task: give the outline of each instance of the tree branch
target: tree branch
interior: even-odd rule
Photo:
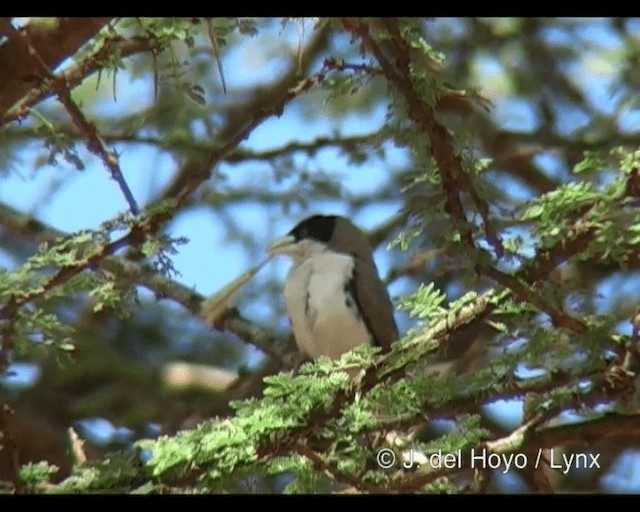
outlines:
[[[27,52],[40,68],[39,70],[50,82],[52,90],[56,92],[60,101],[65,108],[84,139],[88,149],[99,157],[110,172],[113,179],[117,182],[125,197],[134,216],[138,216],[140,211],[131,191],[121,171],[117,156],[107,150],[94,125],[88,121],[80,109],[72,99],[68,85],[56,77],[28,38],[23,40],[17,30],[14,29],[14,40],[21,40],[26,48]]]
[[[48,67],[54,69],[63,61],[74,53],[114,18],[40,18],[34,19],[20,31],[30,40],[33,47]],[[3,64],[0,76],[0,114],[2,118],[0,125],[6,124],[8,118],[6,112],[21,98],[35,89],[39,78],[43,78],[39,65],[30,58],[28,50],[23,44],[21,33],[16,37],[16,30],[9,22],[5,24],[4,34],[10,39],[0,46],[0,60]]]
[[[382,49],[370,34],[368,26],[363,23],[354,23],[349,20],[344,22],[347,29],[359,37],[378,62],[387,80],[395,85],[405,100],[408,115],[428,138],[430,151],[437,164],[438,169],[447,198],[445,209],[450,213],[460,230],[463,241],[470,248],[477,249],[473,239],[473,229],[466,217],[459,191],[466,190],[471,196],[483,220],[487,239],[499,257],[505,254],[501,242],[494,232],[488,218],[488,207],[474,189],[463,168],[462,163],[456,153],[453,139],[445,127],[436,121],[434,108],[426,103],[414,90],[410,77],[411,73],[409,67],[411,60],[408,44],[400,34],[397,25],[397,20],[384,20],[395,58],[395,67],[386,57]]]

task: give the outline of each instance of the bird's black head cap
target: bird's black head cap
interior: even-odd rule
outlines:
[[[334,215],[329,216],[319,215],[314,215],[302,221],[291,230],[288,234],[295,237],[296,241],[299,241],[303,239],[312,239],[320,242],[327,243],[331,240],[338,217]]]

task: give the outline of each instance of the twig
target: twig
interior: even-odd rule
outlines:
[[[225,158],[225,163],[243,163],[247,161],[270,161],[297,152],[303,152],[311,156],[326,148],[335,148],[350,151],[360,148],[366,148],[392,139],[392,135],[379,132],[372,132],[367,134],[353,136],[319,137],[308,142],[294,141],[279,147],[262,151],[255,151],[243,148],[237,148]],[[160,138],[151,136],[135,136],[123,133],[101,133],[101,139],[109,143],[118,142],[134,144],[146,144],[161,147],[165,149],[186,150],[207,153],[216,148],[215,143],[209,142],[200,142],[196,140],[182,141],[165,141]],[[6,131],[4,135],[8,138],[25,139],[41,138],[45,136],[30,129]],[[71,130],[60,127],[60,130],[71,138],[77,138],[78,134]]]
[[[578,334],[584,334],[587,330],[587,326],[581,321],[568,315],[566,312],[550,303],[545,297],[535,291],[531,286],[526,284],[515,277],[504,273],[493,267],[485,267],[477,266],[478,272],[487,276],[506,288],[512,291],[514,295],[524,301],[533,305],[541,311],[549,315],[553,324],[557,327],[569,329]]]
[[[546,278],[551,271],[572,257],[584,251],[593,240],[597,232],[596,228],[590,227],[585,227],[579,218],[568,231],[565,238],[557,243],[550,248],[538,251],[535,257],[518,272],[519,277],[524,281],[532,285],[537,283]]]
[[[426,103],[414,90],[410,78],[411,53],[407,43],[401,35],[395,19],[385,19],[383,22],[389,35],[393,52],[396,58],[395,65],[391,63],[375,40],[370,35],[368,26],[362,23],[355,23],[350,20],[344,20],[345,27],[359,37],[378,62],[386,78],[397,87],[406,102],[408,115],[428,137],[430,142],[429,148],[437,166],[447,198],[445,208],[459,227],[463,242],[470,248],[477,249],[473,239],[473,227],[466,217],[459,191],[467,191],[472,198],[483,220],[487,239],[494,249],[499,258],[505,253],[502,244],[490,224],[487,205],[476,192],[463,168],[462,163],[455,150],[453,139],[445,127],[436,122],[434,108]]]
[[[88,149],[99,157],[110,172],[112,177],[118,184],[123,193],[133,215],[138,217],[140,210],[123,175],[116,155],[108,151],[100,137],[94,125],[90,123],[72,99],[68,84],[56,76],[40,56],[29,40],[24,38],[15,29],[15,40],[22,40],[27,47],[29,53],[34,60],[38,62],[44,75],[49,79],[52,90],[56,92],[60,101],[65,108],[84,139]]]
[[[80,18],[57,17],[46,19],[31,18],[25,26],[18,31],[27,35],[48,66],[54,69],[76,52],[88,41],[95,37],[113,18]],[[9,18],[4,18],[2,33],[9,39],[0,44],[0,61],[2,65],[2,76],[0,76],[0,117],[4,116],[8,110],[20,103],[25,96],[38,89],[40,76],[39,67],[30,57],[21,39],[15,37],[16,32]]]
[[[56,287],[63,284],[73,277],[85,270],[96,267],[101,263],[104,258],[131,244],[135,245],[138,240],[143,239],[146,231],[147,224],[138,224],[128,234],[117,240],[107,245],[99,246],[93,254],[77,261],[73,264],[64,267],[59,270],[36,290],[29,293],[25,293],[17,297],[12,297],[0,310],[0,320],[4,320],[10,318],[14,315],[18,308],[43,296]]]
[[[97,247],[94,253],[78,261],[59,270],[37,290],[30,293],[11,298],[0,310],[0,320],[11,318],[20,307],[47,294],[52,289],[62,284],[87,269],[96,267],[101,264],[106,257],[113,254],[122,248],[132,246],[137,247],[150,235],[156,232],[165,221],[172,217],[174,211],[185,204],[193,191],[208,177],[210,170],[219,162],[229,154],[244,140],[250,135],[253,130],[268,118],[274,115],[280,115],[288,102],[307,91],[324,79],[328,69],[323,68],[320,72],[300,81],[294,86],[288,89],[278,102],[269,109],[263,109],[253,113],[252,118],[228,141],[210,154],[205,163],[190,173],[185,173],[188,177],[176,192],[173,198],[173,208],[169,210],[163,210],[139,221],[133,226],[128,234],[111,243]]]
[[[223,144],[211,152],[203,163],[189,163],[180,171],[179,175],[163,194],[163,198],[174,198],[181,206],[188,199],[190,195],[201,182],[209,178],[211,171],[215,165],[227,158],[236,149],[239,144],[249,137],[253,130],[263,123],[269,117],[282,115],[285,106],[292,100],[306,92],[325,79],[329,69],[324,67],[319,71],[309,77],[301,80],[281,94],[279,98],[272,102],[269,107],[261,107],[249,113],[249,119],[245,119],[244,125]]]
[[[195,316],[199,315],[201,305],[205,298],[191,288],[158,273],[148,266],[119,256],[107,256],[102,261],[103,268],[123,276],[128,282],[140,285],[154,293],[157,299],[170,299],[181,305]],[[286,356],[276,349],[277,341],[261,327],[242,317],[239,312],[233,311],[225,315],[217,328],[234,334],[245,343],[253,345],[257,348],[277,361],[282,365],[286,366]],[[28,217],[5,205],[0,205],[0,215],[3,225],[11,227],[15,232],[28,236],[37,236],[36,242],[46,241],[53,242],[57,239],[64,237],[64,233],[46,224]],[[0,359],[1,364],[5,355],[11,352],[10,336],[3,336],[3,347]],[[15,311],[14,305],[8,304],[4,306]],[[0,363],[0,374],[2,368]]]
[[[350,63],[330,57],[324,60],[324,65],[331,69],[342,72],[345,71],[350,71],[357,74],[376,75],[382,75],[382,70],[379,68],[365,64],[356,64]]]
[[[212,19],[206,19],[207,33],[212,46],[217,66],[221,81],[223,92],[226,96],[227,91],[226,87],[226,83],[221,59],[219,46],[217,40],[215,28],[214,24]]]
[[[377,489],[350,474],[340,471],[336,465],[325,460],[313,450],[303,443],[299,442],[294,446],[294,451],[308,459],[312,464],[317,472],[327,472],[337,483],[345,483],[356,489],[368,491],[374,491]]]
[[[118,159],[116,154],[107,150],[94,125],[88,121],[84,115],[71,98],[69,90],[57,80],[53,82],[54,88],[58,93],[59,99],[86,140],[87,148],[99,157],[110,172],[112,177],[118,184],[129,206],[131,213],[135,216],[139,215],[140,211],[136,201],[122,173]]]
[[[397,87],[407,103],[407,110],[410,117],[430,139],[430,148],[432,155],[437,162],[439,171],[447,197],[446,208],[460,228],[463,241],[471,248],[475,248],[472,232],[472,228],[466,217],[458,192],[460,188],[456,182],[463,173],[460,162],[456,157],[451,138],[444,128],[436,123],[432,114],[429,109],[413,91],[411,86],[384,54],[382,50],[370,35],[368,27],[364,24],[350,24],[346,27],[356,34],[362,41],[379,63],[387,79]],[[402,57],[397,60],[402,61]]]
[[[156,53],[164,48],[162,42],[154,38],[145,38],[137,37],[126,39],[118,37],[108,37],[96,52],[56,75],[56,80],[65,84],[67,88],[72,89],[90,75],[103,69],[105,60],[115,54],[123,58],[142,52],[149,52]],[[50,79],[45,77],[40,87],[34,87],[0,118],[0,126],[16,120],[20,120],[29,113],[31,107],[55,94],[51,87]]]
[[[618,395],[626,395],[633,386],[632,376],[628,375],[620,379],[616,377],[610,379],[613,374],[620,375],[614,366],[599,378],[588,393],[578,395],[574,401],[570,402],[563,401],[555,406],[537,414],[518,428],[503,438],[482,442],[472,448],[462,452],[460,465],[454,468],[442,469],[427,468],[415,476],[410,476],[395,482],[394,490],[403,491],[418,491],[437,479],[470,469],[471,453],[489,453],[502,454],[532,452],[585,439],[583,433],[598,430],[601,436],[611,436],[615,429],[602,428],[602,419],[589,420],[578,425],[572,424],[555,427],[541,427],[545,423],[565,410],[582,408],[585,404],[593,405],[601,402],[604,397],[610,399]],[[634,429],[637,435],[640,430],[638,421],[640,415],[634,415],[633,421],[629,421],[627,416],[611,415],[619,420],[618,429],[627,434],[627,427]],[[603,437],[594,436],[590,439],[591,443],[600,441]],[[525,458],[528,468],[531,461]],[[573,435],[565,435],[568,431]]]

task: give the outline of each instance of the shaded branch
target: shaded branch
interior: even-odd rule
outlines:
[[[589,445],[620,435],[629,435],[630,432],[640,433],[639,414],[629,415],[609,415],[600,418],[579,423],[565,424],[557,426],[541,426],[562,412],[571,409],[578,410],[582,407],[600,403],[604,398],[609,399],[628,395],[633,388],[633,379],[631,375],[618,372],[619,367],[613,367],[602,375],[589,392],[578,396],[573,400],[560,402],[551,408],[539,413],[503,438],[481,442],[470,449],[462,450],[460,467],[441,469],[435,469],[427,466],[415,476],[406,477],[402,475],[393,482],[394,490],[403,492],[420,490],[437,479],[471,469],[472,453],[481,453],[508,454],[540,451],[544,448],[551,448],[561,445],[585,442]],[[536,459],[535,464],[537,470],[540,459]],[[527,459],[527,467],[533,462]]]
[[[446,209],[459,227],[463,241],[470,248],[477,249],[473,240],[473,229],[465,214],[460,191],[467,191],[471,196],[483,220],[487,239],[499,257],[504,254],[504,250],[488,219],[488,206],[476,192],[463,168],[462,163],[456,152],[453,138],[445,127],[436,121],[434,108],[426,103],[415,91],[410,76],[411,51],[407,42],[401,35],[395,19],[387,19],[383,22],[387,30],[395,60],[395,65],[388,59],[382,49],[370,34],[369,27],[362,23],[355,23],[350,20],[344,20],[345,27],[359,37],[378,62],[387,80],[395,85],[405,100],[409,117],[429,139],[429,149],[435,161],[446,195]]]
[[[360,479],[342,471],[338,468],[336,464],[325,460],[321,455],[317,453],[305,444],[301,442],[295,445],[295,452],[309,460],[316,471],[330,475],[335,481],[342,484],[346,484],[356,489],[375,491],[376,487],[368,484]]]
[[[108,36],[96,52],[55,75],[57,81],[64,84],[70,90],[79,84],[90,75],[105,68],[105,64],[111,56],[116,55],[123,58],[142,52],[158,52],[164,49],[166,44],[152,37],[145,38],[139,37],[124,39],[118,36]],[[51,80],[43,77],[39,87],[32,86],[22,99],[17,103],[0,118],[0,126],[25,117],[33,106],[50,97],[55,93],[51,86]]]
[[[72,55],[83,45],[97,34],[97,33],[114,18],[42,18],[33,20],[16,35],[17,30],[6,19],[2,31],[9,39],[0,45],[0,62],[2,62],[2,71],[0,75],[0,114],[2,118],[0,125],[4,124],[14,116],[6,113],[9,109],[20,112],[24,110],[25,105],[34,105],[36,101],[25,102],[24,95],[31,95],[37,87],[39,80],[43,78],[39,65],[31,59],[28,50],[22,43],[22,34],[28,38],[35,50],[49,68],[54,69],[67,58]],[[19,107],[13,105],[21,98],[23,106]]]
[[[487,267],[485,268],[478,266],[478,273],[483,274],[497,282],[499,284],[513,292],[514,296],[525,302],[529,303],[548,315],[555,326],[571,330],[578,334],[586,333],[587,327],[582,321],[572,317],[560,308],[552,304],[532,287],[516,278],[498,270],[493,267]]]
[[[117,156],[107,150],[94,125],[88,121],[83,113],[72,99],[69,88],[65,82],[58,79],[47,65],[29,40],[23,40],[28,53],[40,68],[43,75],[49,79],[52,87],[85,141],[88,149],[99,157],[110,172],[113,179],[117,182],[125,197],[134,216],[139,215],[140,211],[129,187],[121,171]],[[14,35],[15,40],[22,40],[20,35],[16,29]]]
[[[319,137],[307,142],[293,141],[283,146],[261,151],[256,151],[244,148],[238,148],[225,159],[226,164],[241,163],[249,161],[271,161],[296,152],[302,152],[312,156],[324,149],[335,148],[350,151],[380,143],[391,139],[391,135],[385,135],[379,132],[372,132],[367,134],[352,136]],[[195,140],[166,141],[160,137],[131,135],[114,133],[101,133],[101,139],[110,143],[120,142],[135,144],[147,144],[161,148],[182,151],[187,150],[201,153],[210,152],[216,148],[215,143]],[[13,130],[5,132],[6,138],[27,139],[42,139],[45,135],[28,130]],[[77,137],[80,135],[74,131],[61,128],[60,131],[71,137]]]
[[[247,125],[263,117],[268,112],[268,116],[282,114],[285,104],[298,94],[302,93],[314,85],[320,76],[324,77],[328,70],[324,69],[313,77],[300,81],[300,70],[297,62],[292,59],[288,68],[266,89],[261,88],[257,90],[253,97],[235,109],[231,109],[226,113],[227,121],[225,127],[216,135],[219,140],[232,140],[235,134],[242,133]],[[212,166],[231,154],[230,150],[236,147],[232,145],[226,150],[212,151],[220,154],[220,158],[204,159],[204,163],[200,161],[189,161],[182,167],[172,180],[158,196],[158,200],[176,197],[189,181],[204,173],[204,179],[208,178]],[[321,27],[316,30],[316,34],[304,50],[306,65],[311,62],[318,51],[327,44],[331,30],[328,23],[324,23]],[[236,140],[235,145],[239,144],[248,134],[244,136]],[[304,86],[296,93],[292,92],[300,85]]]
[[[200,316],[200,308],[205,298],[191,288],[166,277],[147,265],[118,256],[104,255],[101,259],[101,267],[115,274],[122,275],[127,282],[139,285],[153,292],[157,299],[171,299],[196,316]],[[220,323],[214,326],[217,330],[231,332],[244,342],[252,345],[281,363],[287,359],[276,348],[278,342],[261,327],[242,317],[238,311],[232,311],[224,315]],[[0,204],[0,214],[1,222],[15,233],[32,239],[36,243],[47,242],[52,243],[68,235],[46,224],[21,213],[6,205]],[[7,341],[2,344],[4,353],[11,352],[11,344]],[[4,314],[9,314],[6,310],[15,311],[17,305],[6,304]],[[12,338],[3,335],[3,340],[9,340]],[[86,264],[84,268],[90,268],[92,264]],[[3,331],[7,329],[9,324],[5,324]]]

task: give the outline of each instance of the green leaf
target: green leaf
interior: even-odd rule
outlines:
[[[421,284],[417,291],[410,295],[401,298],[398,308],[407,312],[413,317],[417,317],[421,319],[428,319],[437,316],[445,310],[439,306],[445,301],[446,295],[439,290],[435,289],[434,282],[427,285]]]
[[[58,467],[45,461],[41,461],[36,463],[28,463],[20,467],[18,474],[18,478],[21,483],[29,488],[33,488],[39,484],[46,482],[59,471]]]
[[[599,152],[589,151],[584,151],[582,160],[575,164],[573,170],[573,174],[578,174],[589,171],[599,170],[603,169],[606,165],[606,161],[604,160]]]

